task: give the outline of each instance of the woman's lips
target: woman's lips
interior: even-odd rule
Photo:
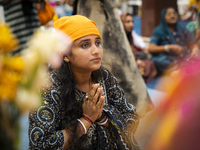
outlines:
[[[100,58],[96,58],[94,59],[91,60],[97,62],[100,61],[102,60]]]

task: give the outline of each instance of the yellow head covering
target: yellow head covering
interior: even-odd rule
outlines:
[[[101,39],[101,37],[94,21],[88,19],[87,17],[79,15],[73,15],[69,17],[68,16],[62,17],[55,21],[54,24],[54,28],[62,31],[66,34],[71,37],[72,41],[74,41],[82,37],[89,35],[98,35]]]

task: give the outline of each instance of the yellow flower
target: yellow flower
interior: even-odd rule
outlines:
[[[22,73],[24,66],[23,60],[22,60],[20,56],[16,56],[12,57],[12,56],[8,54],[5,54],[0,56],[1,60],[0,75],[0,99],[14,100],[15,98],[16,91],[18,84],[22,77]]]
[[[62,55],[69,53],[70,49],[70,44],[71,42],[69,38],[61,32],[39,31],[36,32],[33,37],[30,41],[27,49],[23,51],[21,56],[11,56],[10,52],[16,45],[17,41],[13,34],[10,33],[9,27],[3,24],[0,24],[0,100],[5,99],[9,101],[15,101],[15,103],[19,109],[21,113],[25,112],[32,107],[37,107],[41,101],[40,93],[38,89],[42,87],[46,82],[49,86],[52,85],[48,81],[46,74],[47,69],[47,65],[50,61],[51,67],[57,68],[61,65],[62,61]],[[53,57],[56,61],[51,61]],[[58,55],[61,54],[61,56]],[[47,86],[44,87],[47,88]]]
[[[11,57],[10,61],[9,59],[9,64],[8,64],[10,69],[15,71],[22,72],[24,69],[24,65],[25,65],[23,60],[21,56],[13,56],[15,57]]]
[[[8,26],[2,23],[0,23],[0,44],[1,42],[0,47],[0,51],[6,52],[13,51],[14,48],[18,45],[18,41],[16,37],[13,35]]]
[[[14,100],[15,98],[16,90],[18,82],[19,81],[15,81],[17,80],[11,75],[9,70],[3,69],[0,73],[0,101],[1,99]]]

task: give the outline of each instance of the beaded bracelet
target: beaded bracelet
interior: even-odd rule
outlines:
[[[82,114],[83,117],[87,120],[93,124],[94,122],[88,117]]]
[[[83,127],[86,135],[87,132],[86,127],[85,126],[81,120],[79,119],[76,120],[79,121]]]

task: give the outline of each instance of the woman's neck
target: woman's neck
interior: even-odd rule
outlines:
[[[175,31],[175,24],[168,24],[168,27],[172,32]]]
[[[90,89],[92,84],[91,81],[91,72],[84,73],[74,72],[73,73],[75,80],[77,86],[79,90],[86,92],[89,92]]]

